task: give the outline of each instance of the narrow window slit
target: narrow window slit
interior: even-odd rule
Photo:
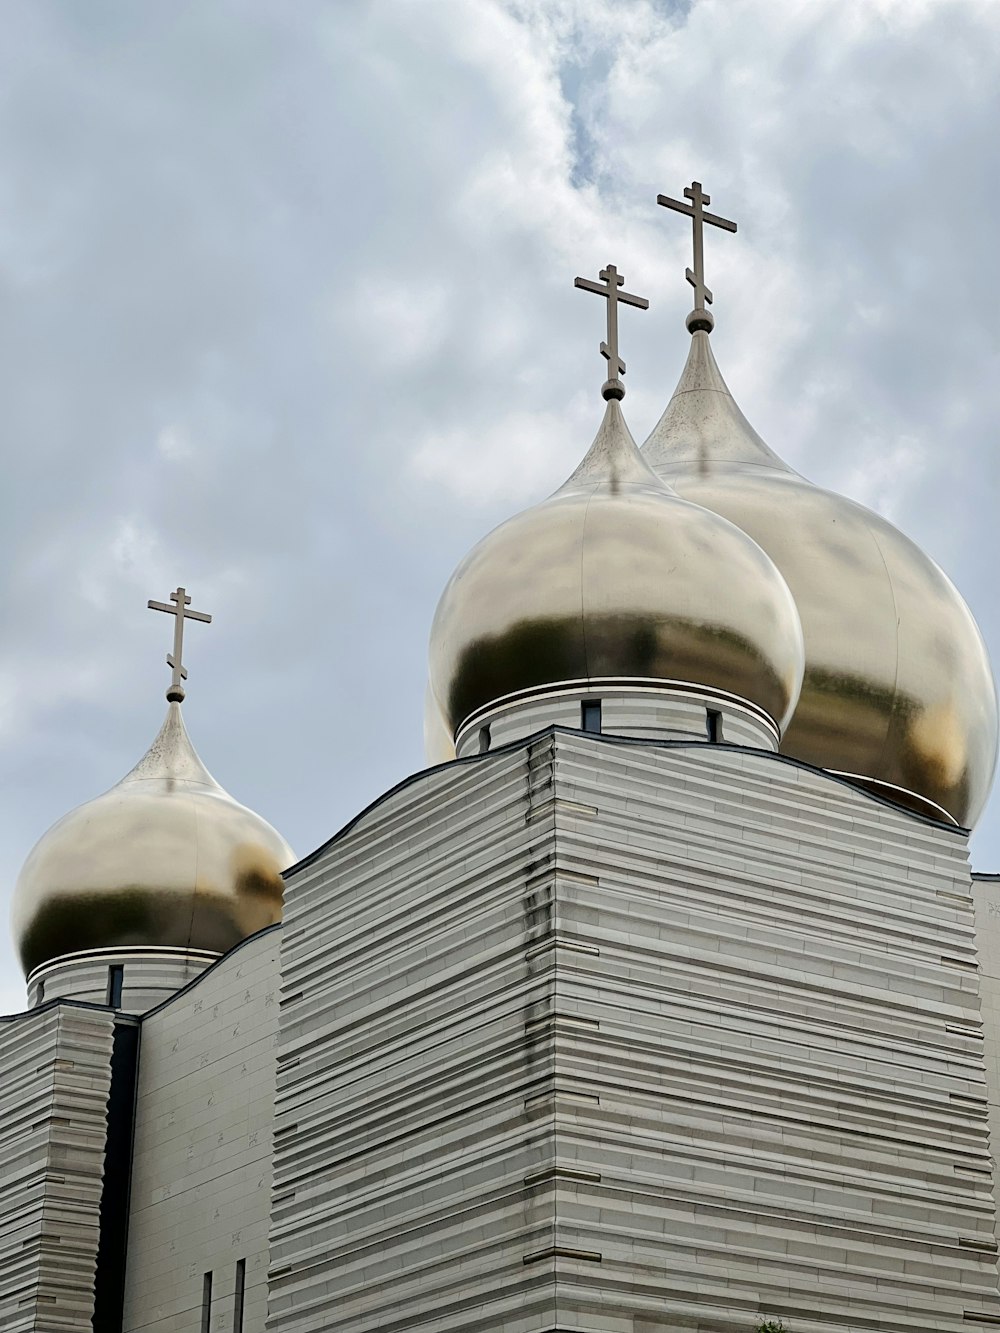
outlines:
[[[107,1003],[110,1007],[117,1009],[121,1007],[122,999],[124,972],[124,966],[119,964],[110,966],[108,970]]]
[[[213,1274],[210,1270],[203,1275],[203,1288],[201,1322],[201,1333],[210,1333],[212,1297]]]
[[[581,707],[581,727],[584,732],[598,734],[602,733],[602,704],[600,700],[594,701],[583,701]]]
[[[710,743],[719,743],[723,741],[723,714],[718,710],[709,708],[707,711],[707,725],[706,729],[707,739]]]
[[[481,754],[489,752],[491,741],[491,727],[489,723],[479,728],[479,753]]]
[[[244,1303],[246,1259],[239,1259],[236,1266],[233,1326],[233,1333],[243,1333],[244,1313]]]

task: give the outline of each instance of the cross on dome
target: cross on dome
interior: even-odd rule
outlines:
[[[699,329],[711,332],[715,320],[706,307],[713,302],[713,296],[704,279],[703,224],[708,223],[735,234],[737,230],[737,223],[705,211],[705,206],[711,202],[711,197],[703,191],[701,183],[694,180],[691,186],[684,189],[684,197],[692,202],[687,204],[661,194],[657,196],[658,204],[691,217],[693,229],[694,269],[686,268],[686,278],[695,290],[695,309],[687,316],[686,325],[692,334]]]
[[[607,300],[607,341],[602,342],[600,350],[609,363],[609,376],[602,388],[602,394],[605,399],[623,399],[626,390],[620,377],[626,373],[625,361],[620,357],[618,342],[618,320],[617,307],[619,302],[641,309],[648,309],[649,303],[647,299],[619,290],[624,283],[624,277],[619,275],[615,266],[609,264],[599,272],[600,283],[577,276],[574,282],[574,287],[602,295]]]
[[[172,669],[171,683],[166,693],[167,701],[180,703],[186,697],[182,682],[187,679],[188,674],[182,660],[184,621],[189,618],[211,624],[212,615],[189,609],[191,598],[183,587],[179,587],[168,596],[173,605],[152,600],[148,600],[148,608],[171,614],[175,616],[173,651],[167,654],[166,661]]]

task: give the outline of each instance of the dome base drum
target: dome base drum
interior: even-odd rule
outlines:
[[[614,736],[648,740],[719,741],[772,751],[778,748],[779,735],[775,724],[765,713],[732,696],[704,689],[692,683],[611,679],[557,682],[541,690],[531,690],[501,699],[471,715],[459,729],[455,749],[460,759],[521,740],[552,725]]]

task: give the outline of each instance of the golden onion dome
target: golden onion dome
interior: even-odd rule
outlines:
[[[178,702],[170,702],[164,726],[139,764],[114,788],[63,817],[36,844],[19,875],[12,906],[12,930],[26,973],[62,955],[102,948],[136,945],[224,952],[250,934],[281,919],[283,891],[282,871],[295,861],[289,846],[265,820],[233,799],[209,774],[190,742]]]
[[[971,612],[948,578],[929,557],[885,519],[856,502],[810,484],[779,459],[749,425],[726,386],[714,358],[707,331],[694,331],[689,357],[674,396],[643,448],[644,456],[660,477],[685,497],[735,522],[766,551],[787,580],[798,607],[805,640],[805,675],[799,704],[780,745],[783,753],[849,777],[901,805],[965,826],[973,825],[988,798],[997,757],[997,696],[987,651]]]
[[[736,696],[765,712],[780,731],[796,705],[802,670],[802,640],[796,609],[784,581],[763,551],[735,526],[682,499],[656,478],[637,450],[616,398],[611,397],[592,447],[573,475],[550,498],[499,525],[464,558],[442,595],[433,624],[430,651],[431,690],[451,737],[473,712],[536,687],[628,679],[650,684],[675,683]]]

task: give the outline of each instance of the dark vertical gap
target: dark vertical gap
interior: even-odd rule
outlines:
[[[600,734],[602,730],[602,705],[600,700],[594,701],[583,701],[581,707],[581,728],[585,732]]]
[[[119,964],[109,966],[107,994],[107,1004],[111,1007],[117,1009],[121,1007],[124,975],[124,966]]]
[[[99,1216],[100,1229],[94,1287],[95,1297],[93,1323],[94,1333],[121,1333],[123,1324],[130,1182],[133,1145],[139,1038],[138,1024],[115,1022],[111,1062],[111,1078],[107,1114],[107,1135]]]
[[[489,751],[491,742],[491,728],[488,723],[480,728],[479,733],[479,753],[486,753]]]
[[[707,709],[707,738],[710,743],[719,743],[723,741],[722,714],[719,710]]]
[[[212,1270],[204,1273],[203,1284],[201,1328],[201,1333],[210,1333],[213,1277]]]
[[[237,1260],[236,1270],[234,1304],[233,1333],[243,1333],[244,1319],[244,1301],[245,1281],[246,1259]]]

